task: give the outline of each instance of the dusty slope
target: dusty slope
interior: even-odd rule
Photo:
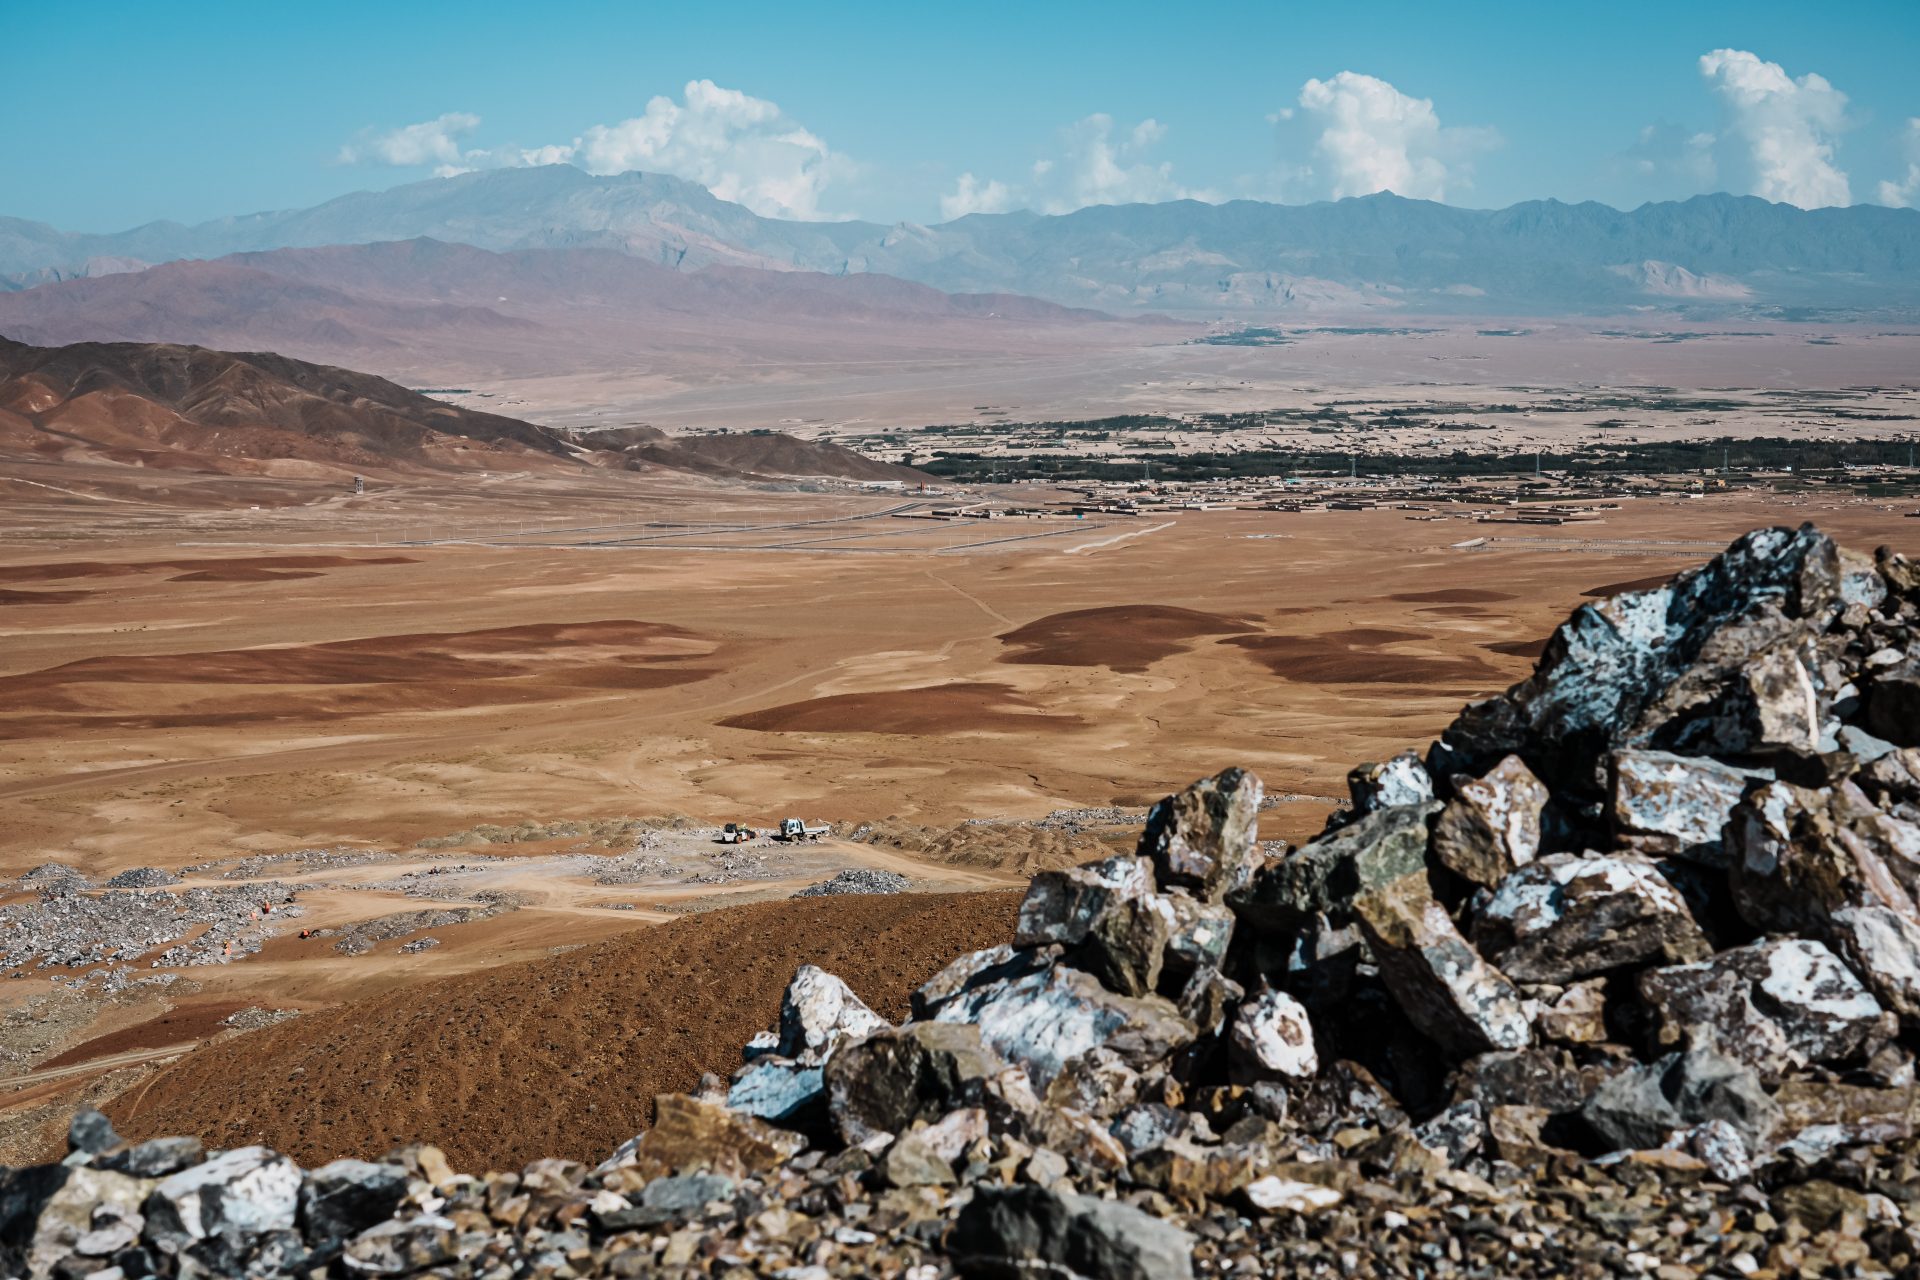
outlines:
[[[738,1065],[739,1045],[776,1019],[780,996],[797,965],[811,962],[838,974],[885,1017],[904,1018],[908,993],[959,952],[997,944],[1010,935],[1018,894],[851,896],[773,902],[715,911],[531,963],[412,987],[321,1012],[201,1049],[106,1108],[128,1135],[200,1134],[211,1147],[262,1142],[309,1165],[340,1156],[375,1157],[397,1143],[415,1139],[436,1142],[460,1168],[508,1168],[548,1155],[595,1162],[649,1123],[654,1094],[692,1088],[702,1071],[726,1072]]]

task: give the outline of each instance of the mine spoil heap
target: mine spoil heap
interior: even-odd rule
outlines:
[[[124,1144],[95,1112],[76,1117],[66,1163],[11,1171],[0,1186],[0,1263],[31,1275],[633,1275],[1185,1277],[1196,1275],[1869,1275],[1920,1271],[1920,1150],[1914,1140],[1914,1049],[1920,1035],[1920,568],[1893,554],[1860,557],[1809,528],[1758,530],[1667,586],[1582,607],[1556,634],[1531,679],[1464,712],[1429,751],[1355,769],[1351,804],[1317,840],[1276,855],[1255,844],[1260,782],[1232,768],[1153,808],[1136,854],[1035,877],[1009,943],[958,959],[918,991],[907,1023],[889,1026],[831,974],[805,967],[733,1080],[659,1099],[657,1123],[596,1168],[546,1159],[513,1174],[457,1175],[431,1146],[306,1171],[260,1147],[207,1155],[189,1138]]]

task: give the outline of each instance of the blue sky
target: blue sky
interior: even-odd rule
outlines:
[[[931,221],[973,209],[1062,208],[1132,199],[1253,197],[1297,202],[1382,188],[1482,208],[1546,196],[1627,206],[1709,190],[1750,192],[1802,204],[1920,202],[1920,3],[1617,2],[1612,4],[1217,4],[725,5],[421,3],[50,5],[0,0],[10,51],[0,102],[0,212],[88,231],[291,207],[460,169],[559,159],[606,172],[629,166],[682,173],[770,215]]]

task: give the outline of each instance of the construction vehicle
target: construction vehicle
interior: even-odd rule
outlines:
[[[778,829],[774,834],[775,838],[784,842],[812,841],[817,840],[831,831],[830,825],[824,824],[809,826],[800,818],[786,818],[781,821]]]
[[[724,827],[719,838],[720,842],[726,844],[743,843],[753,841],[758,835],[757,830],[744,824],[729,822]]]

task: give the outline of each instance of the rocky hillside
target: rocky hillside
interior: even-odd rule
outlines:
[[[1270,854],[1255,843],[1260,781],[1232,768],[1156,805],[1134,853],[1035,877],[1006,943],[960,957],[916,992],[907,1021],[889,1025],[830,973],[804,966],[790,983],[777,1026],[750,1041],[732,1081],[657,1100],[657,1122],[594,1168],[548,1159],[511,1174],[457,1175],[432,1147],[305,1171],[263,1147],[206,1155],[191,1138],[124,1144],[95,1112],[76,1117],[67,1163],[11,1172],[0,1185],[0,1242],[9,1271],[231,1274],[1048,1276],[1148,1280],[1206,1275],[1651,1276],[1909,1273],[1920,1257],[1920,1147],[1915,1138],[1914,1051],[1920,1036],[1920,567],[1896,555],[1853,555],[1806,527],[1757,531],[1671,584],[1586,605],[1558,630],[1529,681],[1467,709],[1431,748],[1353,771],[1351,807],[1304,847]]]

